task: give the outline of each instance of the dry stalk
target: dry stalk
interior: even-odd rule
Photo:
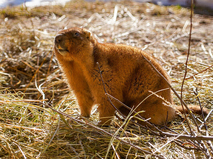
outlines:
[[[192,26],[192,22],[193,6],[193,0],[191,0],[191,5],[190,20],[190,30],[188,44],[188,49],[187,56],[185,64],[185,71],[181,87],[181,97],[180,95],[181,101],[181,106],[182,106],[185,118],[190,131],[191,135],[195,135],[194,132],[193,132],[188,120],[186,114],[183,104],[183,89],[184,83],[187,73],[188,60],[189,58],[190,53],[191,41]],[[197,127],[197,129],[200,133],[198,125],[196,121],[196,120],[193,119],[193,120]]]
[[[199,105],[202,113],[201,116],[202,115],[202,118],[203,118],[203,125],[204,125],[206,132],[208,131],[208,128],[207,128],[205,117],[203,112],[203,108],[201,104],[200,99],[199,97],[197,88],[194,90],[194,93],[196,96],[199,103]],[[200,127],[199,127],[200,128]],[[200,130],[200,129],[199,130]]]
[[[201,71],[200,71],[197,73],[189,77],[185,78],[185,80],[191,79],[192,78],[199,74],[200,74],[212,68],[213,66],[213,64],[209,66],[205,69]]]

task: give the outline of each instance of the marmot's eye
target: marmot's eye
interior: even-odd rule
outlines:
[[[76,37],[80,36],[80,33],[79,32],[75,32],[74,34]]]

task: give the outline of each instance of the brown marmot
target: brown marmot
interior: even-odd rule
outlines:
[[[111,99],[113,104],[119,111],[127,116],[130,110],[123,106],[122,103],[123,103],[131,108],[137,106],[136,111],[137,112],[141,111],[140,115],[154,124],[158,125],[162,125],[174,119],[176,115],[177,110],[182,110],[181,106],[170,107],[165,101],[173,104],[173,101],[170,88],[168,84],[150,65],[143,57],[147,58],[164,77],[170,82],[169,77],[164,69],[151,56],[137,48],[120,44],[102,43],[97,42],[97,41],[88,30],[81,28],[72,28],[60,31],[55,38],[55,42],[54,51],[58,61],[64,73],[70,87],[74,92],[81,110],[81,115],[85,117],[89,117],[91,112],[92,107],[94,104],[98,104],[99,117],[102,124],[109,124],[111,119],[114,115],[116,109],[112,105],[109,101],[106,92],[118,100]],[[197,106],[191,106],[192,111],[198,112],[201,109]],[[149,94],[156,91],[158,96]]]

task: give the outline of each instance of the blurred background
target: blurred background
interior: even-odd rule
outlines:
[[[32,7],[44,5],[51,5],[60,4],[65,5],[65,3],[73,0],[1,0],[0,5],[1,8],[8,6],[20,5],[21,4],[25,3],[27,7]],[[151,2],[160,5],[174,5],[189,6],[191,2],[191,0],[134,0],[132,1],[141,2]],[[211,0],[194,0],[196,6],[207,7],[208,7],[213,9],[213,1]],[[93,2],[98,1],[96,0],[85,0],[88,1]],[[111,0],[97,0],[99,1],[109,1]],[[118,2],[121,0],[113,0]]]

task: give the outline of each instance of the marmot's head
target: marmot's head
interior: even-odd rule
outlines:
[[[58,53],[63,56],[64,59],[69,60],[73,60],[73,59],[81,57],[82,58],[81,56],[87,56],[85,55],[86,51],[88,53],[93,50],[93,44],[95,40],[94,39],[89,31],[85,29],[81,28],[75,28],[72,28],[60,31],[56,37],[55,38],[54,44],[55,44],[54,48],[56,53]]]

